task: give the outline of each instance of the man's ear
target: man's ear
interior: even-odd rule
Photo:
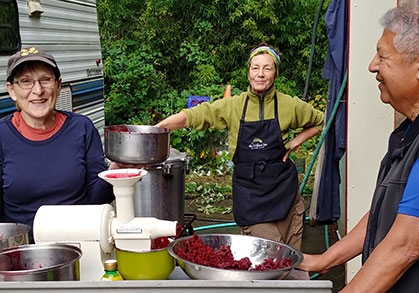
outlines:
[[[6,83],[6,84],[8,92],[13,101],[15,101],[16,103],[17,99],[16,95],[15,93],[13,84],[12,84],[9,82]]]

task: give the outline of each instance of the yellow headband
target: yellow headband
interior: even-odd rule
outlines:
[[[265,52],[269,54],[274,60],[274,61],[278,66],[280,63],[280,59],[278,55],[274,50],[269,47],[265,46],[261,46],[252,51],[249,58],[248,63],[250,63],[251,59],[257,54],[260,52]]]

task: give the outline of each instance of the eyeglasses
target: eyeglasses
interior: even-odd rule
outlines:
[[[27,78],[25,78],[11,82],[17,84],[23,89],[32,89],[34,86],[36,81],[38,81],[43,88],[52,88],[55,84],[56,78],[50,77],[44,77],[38,80],[35,80]]]

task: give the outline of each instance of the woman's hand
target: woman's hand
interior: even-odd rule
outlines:
[[[167,128],[171,130],[175,130],[186,127],[187,123],[187,116],[183,111],[172,115],[160,122],[155,125],[156,127],[160,127]]]
[[[285,162],[287,159],[289,155],[292,151],[298,147],[299,147],[298,141],[296,141],[297,136],[296,138],[295,138],[289,142],[289,149],[283,158],[283,162]]]
[[[285,155],[283,159],[284,163],[286,161],[290,153],[295,149],[304,143],[305,141],[314,136],[319,132],[319,130],[313,127],[305,129],[300,133],[293,139],[289,142],[289,149]]]

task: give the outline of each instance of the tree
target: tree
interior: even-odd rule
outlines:
[[[302,96],[304,89],[311,44],[312,26],[320,0],[215,0],[211,1],[197,0],[97,0],[99,26],[103,50],[106,99],[105,107],[107,124],[131,123],[136,124],[153,124],[165,117],[186,107],[188,95],[206,95],[214,99],[221,98],[226,84],[232,84],[232,94],[245,90],[248,86],[246,67],[250,50],[255,45],[263,41],[280,49],[283,54],[280,67],[280,76],[277,81],[278,89],[288,94]],[[327,81],[321,78],[322,68],[326,53],[327,43],[324,21],[321,19],[318,30],[316,52],[313,65],[312,80],[308,95],[309,100],[324,95],[327,91]],[[202,144],[201,149],[209,148],[207,141],[190,138],[190,132],[172,135],[173,139],[185,136],[191,144]]]

